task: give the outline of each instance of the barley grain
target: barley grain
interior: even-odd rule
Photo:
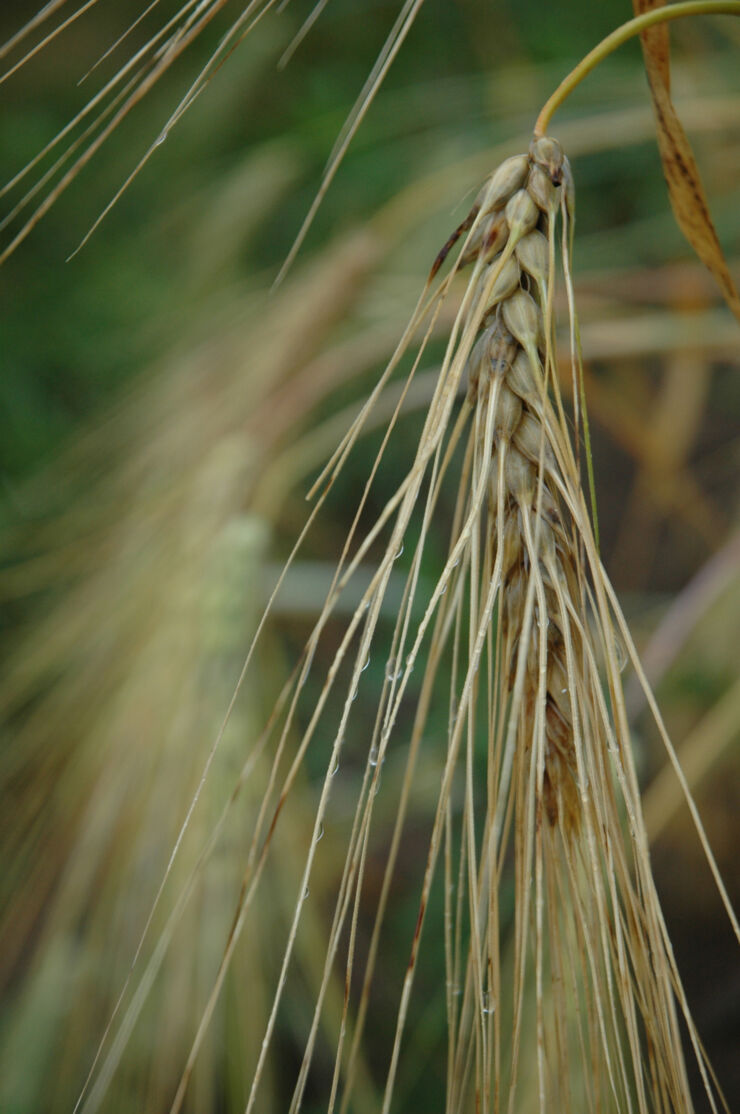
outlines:
[[[475,226],[458,264],[476,263],[475,294],[468,314],[481,330],[467,361],[468,401],[475,413],[473,440],[481,468],[489,452],[487,566],[499,603],[497,662],[502,686],[500,727],[494,732],[491,759],[498,816],[512,809],[517,882],[515,967],[510,1062],[504,1070],[500,1035],[478,1024],[466,999],[454,1017],[453,1095],[460,1102],[471,1082],[471,1041],[476,1033],[475,1101],[513,1111],[523,1047],[530,1047],[523,1021],[527,954],[533,946],[538,982],[536,1040],[539,1109],[664,1109],[678,1112],[692,1109],[676,1022],[674,990],[686,1011],[640,836],[639,805],[624,724],[617,711],[622,701],[618,668],[608,665],[608,682],[617,717],[613,721],[600,694],[599,645],[610,641],[611,618],[598,601],[602,576],[580,492],[580,480],[563,421],[550,402],[556,361],[550,301],[559,218],[568,232],[574,213],[573,176],[567,159],[554,139],[535,138],[527,155],[507,160],[480,192],[478,205],[504,211],[508,237],[499,229],[494,252]],[[499,946],[489,912],[480,904],[472,930],[469,974],[474,983],[483,970],[500,971]],[[630,820],[632,837],[624,844],[608,753],[615,754],[614,736],[619,738],[618,795]],[[573,1105],[569,1063],[580,1055],[591,1080]],[[552,1008],[548,1012],[541,979],[548,963],[553,973]],[[480,902],[497,887],[482,858]],[[511,755],[511,798],[506,786],[506,754]],[[536,909],[534,935],[530,935],[528,909]],[[500,827],[495,817],[490,830],[495,843]],[[643,1040],[651,1050],[649,1064],[643,1060]],[[594,643],[592,612],[596,610],[598,635]],[[578,1000],[588,1018],[584,1029]]]

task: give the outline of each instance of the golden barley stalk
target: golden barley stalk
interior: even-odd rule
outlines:
[[[468,579],[470,634],[464,683],[452,717],[448,755],[430,847],[416,933],[402,995],[383,1108],[390,1106],[421,932],[447,811],[450,785],[464,734],[470,739],[481,699],[479,668],[497,600],[496,675],[490,708],[489,796],[480,863],[476,864],[473,790],[469,788],[463,827],[470,907],[462,1005],[448,1004],[451,1025],[449,1109],[457,1109],[471,1087],[485,1108],[513,1107],[520,1061],[524,994],[533,900],[537,1036],[529,1051],[537,1060],[540,1108],[555,1102],[569,1105],[569,1061],[583,1056],[582,1078],[594,1080],[578,1102],[596,1110],[614,1098],[619,1108],[690,1108],[673,1002],[673,970],[650,877],[624,723],[614,723],[602,695],[599,666],[605,658],[612,700],[618,702],[619,678],[611,619],[599,589],[600,567],[588,567],[594,551],[573,458],[563,428],[545,394],[554,371],[550,274],[555,251],[555,216],[560,210],[566,225],[572,210],[572,185],[568,163],[554,142],[541,138],[528,155],[506,161],[483,190],[461,262],[477,259],[460,324],[464,337],[484,326],[470,357],[468,404],[473,410],[471,489],[463,496],[464,522],[407,660],[396,702],[390,701],[377,753],[381,758],[430,614],[463,557],[451,607],[461,607],[463,578]],[[500,962],[495,902],[505,816],[515,834],[517,926],[508,1064],[502,1052]],[[612,762],[634,841],[627,858],[614,790]],[[542,985],[547,954],[555,983],[549,997]],[[452,378],[466,347],[464,339],[449,365]],[[642,1039],[650,1046],[650,1072],[643,1068]],[[630,868],[636,872],[639,900],[630,880]],[[448,948],[448,955],[461,953],[459,939]],[[461,972],[447,972],[453,988]]]
[[[246,1108],[259,1109],[259,1096],[295,951],[330,797],[365,662],[378,638],[378,617],[394,564],[415,520],[418,534],[374,724],[366,739],[366,761],[325,956],[324,969],[289,1110],[301,1110],[335,970],[346,988],[326,1109],[353,1109],[358,1062],[382,945],[389,893],[413,793],[419,754],[429,731],[432,696],[445,660],[451,664],[447,742],[411,948],[389,1049],[382,1110],[389,1111],[395,1095],[429,901],[443,853],[448,1059],[446,1110],[691,1110],[692,1106],[683,1060],[676,1002],[684,1016],[713,1110],[720,1103],[684,998],[653,884],[621,686],[621,644],[634,652],[598,556],[559,394],[553,311],[555,260],[561,256],[568,283],[574,185],[567,160],[555,141],[538,137],[527,154],[507,160],[486,184],[472,212],[457,267],[473,263],[413,464],[380,515],[357,544],[363,507],[397,417],[396,410],[358,510],[333,585],[286,701],[277,711],[275,760],[254,831],[233,928],[172,1109],[179,1110],[234,948],[253,911],[275,833],[305,754],[318,732],[346,658],[352,662],[347,692],[333,739],[277,984]],[[358,952],[358,927],[380,770],[391,746],[399,747],[397,720],[415,666],[425,666],[373,928],[367,950]],[[371,546],[393,522],[384,555],[341,641],[286,772],[287,745],[314,653],[341,591]],[[466,426],[470,425],[447,560],[419,621],[414,618],[421,562],[439,494]],[[515,881],[513,952],[505,945],[499,882],[512,844]],[[451,277],[421,306],[390,365],[393,369],[414,328],[428,320],[407,390]],[[327,470],[322,502],[371,409],[366,406]],[[475,776],[476,744],[481,734],[487,741],[485,782]],[[467,394],[453,423],[455,399],[467,374]],[[93,1090],[86,1109],[95,1109],[103,1093]],[[453,807],[453,790],[462,793],[462,812]]]

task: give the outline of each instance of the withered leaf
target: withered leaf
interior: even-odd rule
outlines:
[[[643,32],[641,38],[648,78],[653,71],[657,74],[668,93],[670,93],[670,32],[668,23],[661,23]],[[633,0],[633,8],[636,17],[650,10],[664,6],[666,0]]]
[[[723,253],[710,215],[706,196],[693,152],[670,97],[670,53],[668,24],[660,24],[641,34],[644,59],[657,122],[657,139],[670,200],[679,227],[699,257],[713,274],[732,312],[740,319],[740,299]],[[664,5],[664,0],[633,0],[635,15]]]

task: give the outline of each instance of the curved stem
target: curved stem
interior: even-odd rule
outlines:
[[[587,54],[560,84],[544,105],[537,119],[534,134],[538,138],[546,134],[553,114],[587,75],[606,57],[628,40],[655,25],[679,18],[698,15],[724,14],[740,16],[740,0],[685,0],[680,2],[646,12],[625,23],[607,36]]]

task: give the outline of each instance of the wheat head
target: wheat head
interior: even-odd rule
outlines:
[[[444,937],[447,1056],[445,1110],[692,1110],[682,1050],[679,1011],[687,1027],[713,1110],[720,1101],[687,1007],[652,878],[620,676],[627,657],[639,668],[628,630],[603,568],[581,481],[581,368],[569,268],[575,197],[569,162],[554,139],[537,136],[527,154],[510,158],[487,180],[470,214],[439,253],[427,289],[389,367],[314,488],[326,498],[371,411],[417,330],[423,335],[400,401],[409,388],[439,313],[462,268],[472,264],[412,464],[379,515],[362,533],[363,510],[400,412],[391,419],[343,551],[331,591],[309,641],[277,747],[281,755],[315,652],[341,593],[372,546],[385,536],[385,552],[336,650],[286,776],[276,790],[273,814],[254,841],[262,849],[247,872],[235,924],[241,932],[269,850],[270,839],[307,750],[324,729],[332,691],[347,682],[329,755],[275,995],[246,1109],[258,1109],[260,1081],[271,1050],[336,773],[351,734],[364,740],[365,774],[359,786],[339,891],[326,943],[324,973],[288,1110],[301,1110],[320,1041],[327,990],[336,973],[345,983],[345,997],[326,1102],[328,1111],[354,1109],[363,1036],[372,1020],[372,990],[383,960],[383,939],[392,883],[415,790],[420,754],[433,738],[446,739],[413,932],[382,1084],[384,1114],[396,1103],[404,1048],[414,1016],[413,989],[435,886],[444,892],[437,932]],[[371,833],[383,762],[401,746],[406,749],[392,832],[368,942],[359,946]],[[353,703],[369,656],[380,642],[378,620],[394,564],[411,539],[413,550],[373,725],[353,723]],[[467,428],[447,559],[418,616],[422,562],[443,484],[456,467]],[[561,264],[568,298],[575,444],[561,397],[554,301],[556,266]],[[423,666],[409,734],[399,729],[416,665]],[[513,925],[502,906],[501,882],[510,863],[515,880]],[[462,233],[466,235],[453,272],[432,289],[438,270]],[[449,689],[445,730],[433,708],[440,688]]]

